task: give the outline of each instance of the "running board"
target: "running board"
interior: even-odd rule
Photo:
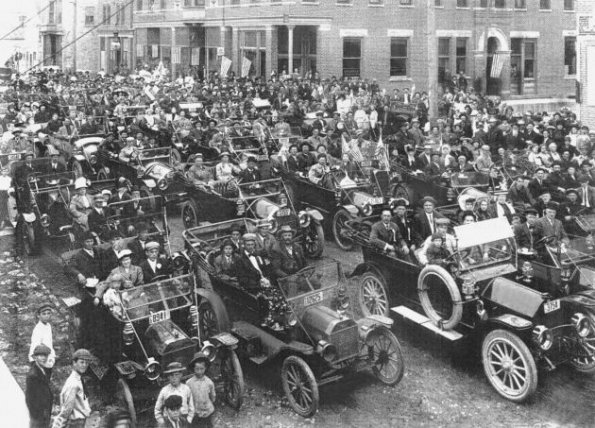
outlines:
[[[390,310],[399,315],[400,315],[404,318],[412,321],[435,333],[440,335],[445,338],[451,341],[456,341],[462,338],[464,336],[462,334],[456,331],[452,330],[442,330],[433,323],[427,317],[412,310],[404,306],[399,306],[391,308]]]

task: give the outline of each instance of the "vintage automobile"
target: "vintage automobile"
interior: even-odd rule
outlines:
[[[93,179],[100,178],[108,178],[100,176],[100,165],[98,164],[97,153],[99,147],[104,139],[104,135],[96,135],[92,136],[86,136],[76,140],[73,144],[73,150],[69,157],[67,168],[75,173],[77,177],[85,177]]]
[[[196,266],[208,273],[214,290],[224,300],[209,302],[198,308],[201,325],[209,335],[229,329],[238,340],[238,353],[246,360],[259,366],[281,361],[281,381],[285,395],[294,411],[305,418],[316,414],[319,404],[319,386],[336,381],[353,372],[369,368],[383,384],[396,385],[403,377],[404,365],[399,342],[390,330],[393,321],[385,316],[375,315],[356,319],[350,305],[348,283],[338,262],[333,261],[318,267],[308,267],[294,275],[278,279],[278,284],[255,295],[243,289],[236,279],[217,275],[212,263],[214,249],[218,249],[222,240],[229,234],[228,224],[206,226],[185,230],[183,234],[190,257]]]
[[[364,262],[354,270],[353,275],[361,278],[359,288],[359,304],[363,314],[378,314],[386,316],[390,311],[453,342],[466,338],[476,338],[481,344],[481,355],[485,374],[492,387],[502,396],[514,402],[526,401],[536,390],[538,385],[537,362],[549,370],[566,362],[582,372],[594,372],[595,349],[591,343],[595,338],[595,292],[591,286],[572,289],[566,294],[553,293],[548,288],[553,283],[546,270],[542,270],[541,278],[548,287],[538,288],[527,276],[535,275],[524,264],[518,265],[514,233],[505,218],[496,218],[453,228],[458,248],[443,265],[422,265],[412,259],[383,253],[378,244],[354,228],[352,236],[362,247]],[[558,275],[564,271],[557,267]]]
[[[267,140],[266,144],[271,152],[277,152],[282,149],[288,149],[292,145],[298,145],[302,142],[303,138],[301,128],[297,126],[291,126],[289,132],[285,132],[273,129],[268,130]]]
[[[311,258],[316,258],[321,256],[324,250],[325,240],[322,224],[323,217],[318,210],[310,208],[297,211],[289,193],[281,178],[274,178],[251,183],[229,183],[211,191],[193,187],[188,190],[189,199],[182,204],[182,218],[185,229],[197,226],[203,221],[215,223],[240,217],[247,217],[255,219],[268,220],[271,224],[271,232],[275,234],[276,228],[289,223],[296,232],[296,238],[301,244],[306,255]]]
[[[137,151],[130,162],[124,162],[111,152],[102,149],[98,150],[98,157],[101,168],[98,176],[113,179],[124,177],[129,180],[131,184],[139,187],[142,196],[158,195],[163,196],[166,202],[176,202],[185,197],[187,183],[182,169],[177,167],[173,157],[171,148],[152,148]]]
[[[346,222],[355,218],[369,217],[374,214],[379,214],[382,209],[388,206],[386,198],[382,196],[382,192],[379,182],[387,181],[381,177],[389,175],[387,171],[374,170],[370,168],[364,169],[354,162],[354,170],[349,173],[339,168],[331,168],[330,172],[324,175],[318,184],[313,183],[303,173],[288,171],[284,161],[278,156],[273,157],[274,168],[284,180],[292,197],[301,210],[313,209],[322,213],[326,221],[326,225],[331,231],[335,242],[343,250],[353,250],[353,241],[344,238],[342,232]]]
[[[115,202],[110,202],[107,207],[108,215],[106,225],[99,235],[100,239],[107,230],[117,230],[120,236],[125,237],[136,236],[138,232],[137,227],[140,223],[144,223],[147,227],[150,239],[158,241],[168,249],[169,243],[168,239],[169,231],[167,216],[166,201],[161,196],[150,196],[148,197],[140,197],[140,199]]]

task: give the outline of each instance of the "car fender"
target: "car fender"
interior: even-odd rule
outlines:
[[[357,207],[351,204],[347,205],[343,205],[342,208],[355,217],[359,215],[359,211]]]
[[[32,213],[23,213],[23,218],[27,223],[31,223],[35,222],[36,218],[36,217],[35,213],[31,212]]]
[[[511,330],[529,330],[533,328],[533,323],[526,319],[519,316],[508,313],[506,313],[498,316],[489,318],[488,323]]]
[[[80,162],[85,161],[85,156],[81,154],[78,154],[74,156],[75,159]]]
[[[210,304],[215,314],[217,320],[218,326],[218,330],[221,332],[229,332],[231,329],[231,325],[227,311],[223,302],[219,295],[213,291],[202,288],[196,288],[195,293]],[[208,339],[207,337],[202,339]]]
[[[154,179],[144,179],[142,180],[148,188],[154,188],[156,187],[156,183]]]
[[[322,222],[324,218],[320,212],[320,211],[313,209],[307,209],[306,212],[317,222]]]
[[[586,290],[578,293],[567,296],[565,296],[560,299],[564,306],[570,307],[568,311],[581,312],[586,312],[594,316],[595,316],[595,290]]]

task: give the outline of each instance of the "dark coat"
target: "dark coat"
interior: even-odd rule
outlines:
[[[135,239],[131,241],[127,244],[127,248],[133,253],[131,258],[132,260],[132,264],[139,265],[146,259],[145,250],[142,245],[139,239],[135,237]],[[147,241],[145,244],[149,242]]]
[[[261,271],[264,272],[265,268],[264,263],[257,257],[258,262],[261,272],[259,272],[252,264],[250,260],[243,250],[237,260],[237,271],[242,273],[238,279],[240,284],[243,288],[249,291],[256,291],[260,289],[260,279],[262,278]]]
[[[292,254],[290,255],[285,245],[280,243],[274,246],[271,252],[271,263],[275,277],[279,278],[294,274],[306,266],[307,263],[301,247],[295,243],[291,245],[292,250]]]
[[[417,234],[421,240],[425,240],[429,236],[432,234],[432,230],[425,212],[423,211],[417,213],[414,217],[414,228]],[[433,215],[434,223],[437,218],[441,218],[444,216],[434,211]]]
[[[299,160],[296,155],[296,157],[290,155],[287,159],[287,167],[289,171],[300,171],[299,166]]]
[[[261,179],[261,172],[257,169],[255,167],[255,169],[251,171],[247,168],[240,172],[239,177],[240,178],[242,182],[246,183],[247,182],[253,182],[260,181]]]
[[[528,188],[533,198],[536,199],[543,193],[550,190],[549,187],[548,183],[544,180],[543,179],[541,183],[535,178],[529,182]]]
[[[139,266],[142,270],[143,274],[143,279],[145,284],[151,283],[155,277],[162,276],[168,276],[172,273],[172,269],[168,259],[157,258],[157,263],[162,266],[155,271],[153,271],[147,259],[141,262],[140,262]]]
[[[213,262],[213,265],[215,269],[217,274],[221,274],[226,275],[233,278],[237,278],[238,276],[237,263],[238,255],[232,253],[230,262],[228,262],[226,258],[222,255],[217,256]]]
[[[402,243],[402,238],[399,227],[395,223],[389,222],[388,227],[384,225],[382,221],[380,221],[372,225],[370,236],[371,241],[378,247],[383,250],[386,244],[395,246],[396,247],[400,247]]]
[[[408,246],[415,245],[417,246],[421,241],[421,239],[419,236],[412,223],[409,219],[405,219],[405,222],[395,216],[394,215],[391,221],[396,224],[399,230],[400,236],[404,239]]]
[[[35,363],[32,364],[26,378],[26,389],[25,394],[26,402],[31,418],[39,420],[50,420],[53,401],[53,396],[50,385],[50,375],[47,370],[45,374],[40,367]]]
[[[103,279],[101,265],[102,259],[101,255],[97,249],[93,249],[94,257],[92,257],[85,251],[82,249],[75,254],[66,268],[67,273],[75,279],[80,274],[87,278],[94,277],[101,279]]]
[[[101,213],[98,213],[96,209],[92,209],[88,216],[88,225],[90,230],[98,234],[102,234],[107,228],[107,209],[102,209]]]
[[[535,241],[534,232],[531,227],[531,230],[526,222],[521,224],[514,227],[514,232],[516,241],[519,248],[523,248],[532,249]]]
[[[109,248],[101,252],[101,275],[100,279],[104,279],[108,277],[111,272],[114,268],[118,267],[119,263],[117,256],[112,248]]]

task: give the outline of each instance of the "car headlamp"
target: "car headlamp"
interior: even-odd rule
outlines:
[[[337,349],[334,345],[324,340],[320,340],[317,345],[317,351],[325,361],[329,362],[329,363],[334,361],[338,358],[338,354]]]
[[[534,273],[533,267],[531,263],[532,262],[526,261],[524,262],[523,262],[521,270],[523,277],[527,279],[531,279],[533,277]]]
[[[162,370],[160,363],[156,361],[153,357],[149,357],[146,365],[144,369],[144,373],[147,379],[152,381],[156,380],[161,376]]]
[[[301,227],[308,227],[310,223],[310,218],[309,214],[305,211],[301,211],[298,215],[299,221]]]
[[[363,205],[362,209],[362,213],[366,216],[371,216],[373,212],[373,208],[371,204],[369,203],[367,203]]]
[[[43,214],[40,219],[40,221],[41,225],[45,228],[49,227],[50,223],[50,218],[48,214]]]
[[[534,328],[532,332],[532,336],[534,341],[542,350],[546,351],[550,349],[553,343],[553,333],[543,325],[539,325]]]
[[[135,337],[134,330],[132,323],[129,322],[124,325],[122,333],[123,342],[125,346],[131,346],[134,342]]]
[[[203,347],[202,347],[200,352],[201,352],[208,358],[210,362],[213,362],[216,358],[216,349],[214,345],[210,342],[207,340],[203,342]]]
[[[169,185],[168,181],[165,179],[160,179],[157,183],[157,187],[161,190],[163,191],[167,189]]]
[[[466,296],[472,296],[475,294],[476,290],[476,282],[473,278],[469,277],[466,277],[463,282],[462,287],[462,293]]]
[[[574,325],[578,335],[583,338],[587,337],[591,333],[592,329],[592,324],[589,318],[583,314],[578,312],[572,316],[571,321],[573,325]]]
[[[291,311],[286,314],[286,324],[291,327],[297,325],[298,320],[296,314],[292,311]]]
[[[94,154],[93,156],[90,156],[89,161],[93,165],[97,163],[97,158]]]

